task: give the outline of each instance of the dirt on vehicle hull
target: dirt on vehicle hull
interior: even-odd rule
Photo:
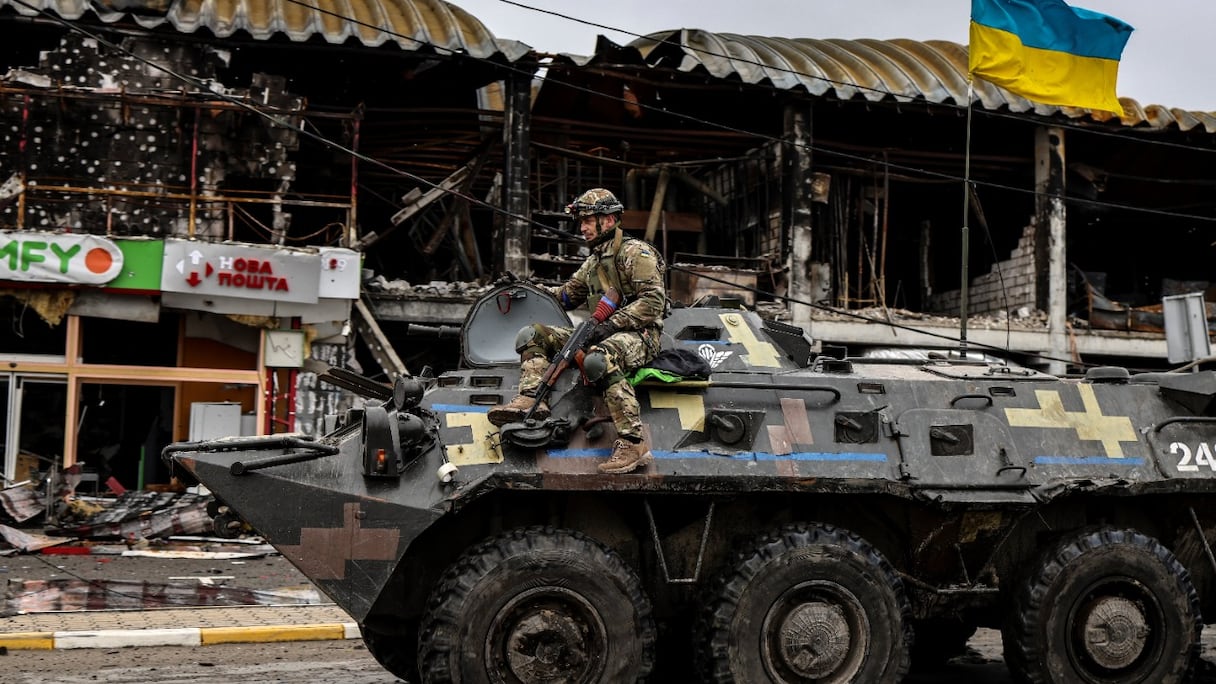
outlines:
[[[519,366],[509,341],[522,322],[568,323],[547,293],[518,283],[489,292],[470,312],[461,337],[466,367],[434,378],[402,378],[392,389],[340,374],[333,380],[370,398],[342,418],[335,432],[315,440],[243,439],[173,445],[166,456],[195,475],[362,624],[369,649],[389,671],[424,681],[633,681],[662,668],[713,681],[898,682],[920,662],[940,662],[961,652],[977,628],[1001,629],[1009,666],[1019,682],[1182,682],[1197,660],[1204,615],[1216,615],[1216,456],[1216,372],[1130,375],[1121,369],[1097,369],[1085,378],[1065,379],[1000,365],[938,361],[907,363],[814,357],[802,332],[738,309],[678,308],[665,321],[664,347],[689,349],[712,363],[709,379],[637,384],[653,462],[627,476],[598,473],[616,435],[597,394],[572,369],[554,386],[548,418],[494,427],[485,412],[515,395]]]

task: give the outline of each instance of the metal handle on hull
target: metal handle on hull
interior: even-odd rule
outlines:
[[[235,476],[241,476],[251,471],[276,466],[308,461],[336,454],[339,448],[326,445],[316,445],[309,451],[298,452],[267,457],[246,462],[238,461],[232,463],[229,469],[231,474]]]

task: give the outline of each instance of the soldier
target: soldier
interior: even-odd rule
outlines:
[[[565,209],[576,218],[581,232],[592,252],[573,276],[553,292],[566,311],[586,305],[590,311],[601,305],[601,295],[612,286],[624,297],[618,307],[593,330],[582,366],[587,379],[600,388],[618,434],[610,459],[597,467],[601,473],[628,473],[653,461],[653,454],[645,447],[638,401],[626,375],[650,361],[658,352],[666,299],[663,261],[655,249],[644,241],[624,236],[619,223],[624,207],[610,191],[600,188],[588,190]],[[521,420],[536,401],[534,396],[551,357],[564,346],[573,329],[534,324],[521,328],[515,343],[522,360],[519,393],[511,402],[493,407],[488,414],[489,421],[498,426]],[[550,414],[543,401],[532,416],[541,420]]]

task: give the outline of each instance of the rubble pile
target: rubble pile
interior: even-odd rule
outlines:
[[[388,280],[382,275],[376,275],[363,281],[364,290],[370,292],[401,296],[431,296],[476,299],[493,288],[493,284],[485,285],[475,282],[451,281],[433,281],[423,284],[413,284],[404,279]]]
[[[110,503],[100,505],[95,501],[76,500],[67,502],[57,513],[58,526],[51,533],[90,539],[107,538],[134,539],[149,539],[173,535],[201,534],[211,531],[211,519],[207,512],[207,505],[211,497],[197,494],[143,491],[128,491]]]
[[[292,592],[229,587],[204,583],[167,582],[116,579],[94,580],[64,578],[45,580],[8,580],[1,614],[8,615],[39,612],[93,610],[137,610],[145,608],[262,605],[305,605],[321,603],[320,595],[314,590]]]
[[[895,323],[952,328],[958,328],[960,323],[958,316],[918,312],[904,309],[877,307],[867,307],[841,312],[820,308],[813,311],[812,320],[855,322],[864,318],[876,323]],[[1007,327],[1019,330],[1045,330],[1047,325],[1047,314],[1043,311],[1026,307],[1020,307],[1008,312],[1002,310],[991,314],[968,316],[968,328],[973,329],[1003,329]]]
[[[0,491],[0,523],[20,524],[33,520],[44,511],[44,502],[42,498],[33,488],[24,486],[15,486]]]
[[[207,507],[215,500],[210,495],[132,490],[115,497],[55,496],[51,519],[44,518],[46,494],[25,485],[0,490],[0,572],[8,573],[0,585],[0,616],[54,611],[119,610],[192,606],[295,605],[320,603],[322,598],[314,587],[275,585],[252,588],[232,585],[216,566],[209,566],[202,576],[183,576],[178,564],[197,569],[200,563],[241,565],[279,553],[261,538],[223,539],[195,535],[210,532],[212,523]],[[91,560],[68,558],[87,555]]]

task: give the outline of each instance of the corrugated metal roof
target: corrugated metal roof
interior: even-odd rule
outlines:
[[[967,99],[968,52],[965,46],[948,41],[808,39],[764,37],[685,29],[654,33],[628,44],[651,66],[670,66],[685,72],[701,70],[716,78],[737,78],[748,84],[768,84],[781,89],[800,88],[813,95],[833,94],[843,100],[859,97],[872,101],[891,99],[904,102],[920,100],[936,103],[964,104]],[[1207,133],[1216,133],[1216,113],[1187,111],[1155,105],[1142,106],[1132,98],[1120,97],[1125,112],[1123,116],[1080,108],[1051,106],[1035,103],[982,80],[976,80],[974,97],[985,109],[1035,113],[1046,116],[1060,114],[1072,118],[1086,117],[1098,121],[1117,121],[1123,125],[1162,128],[1176,126],[1183,131],[1202,126]]]
[[[517,41],[498,39],[476,18],[457,6],[437,0],[175,0],[163,16],[112,11],[86,0],[22,0],[25,4],[55,13],[64,19],[75,20],[90,12],[104,22],[111,23],[126,18],[150,29],[166,23],[188,34],[204,28],[222,38],[243,30],[255,39],[264,40],[280,34],[298,42],[318,36],[335,45],[353,37],[370,48],[392,42],[409,51],[435,48],[438,52],[453,51],[479,58],[490,58],[500,54],[512,63],[530,52],[530,47]],[[0,6],[9,6],[21,15],[33,16],[34,11],[11,0],[0,0]],[[129,8],[135,5],[156,3],[125,2],[111,4]]]

